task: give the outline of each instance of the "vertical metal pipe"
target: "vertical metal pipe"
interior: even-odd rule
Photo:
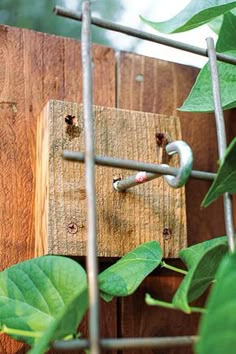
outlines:
[[[224,117],[222,107],[220,92],[220,84],[218,71],[217,66],[216,52],[215,51],[214,42],[212,38],[206,38],[207,44],[208,52],[210,67],[212,82],[212,87],[213,97],[215,116],[217,135],[219,156],[220,160],[224,157],[227,145],[226,140],[226,135]],[[224,203],[225,225],[226,231],[227,237],[228,235],[229,248],[231,252],[235,252],[235,234],[233,216],[233,212],[232,197],[229,193],[225,193],[223,197]]]
[[[87,203],[87,267],[89,296],[89,339],[91,354],[99,354],[100,350],[99,345],[99,296],[97,276],[98,272],[97,255],[97,242],[96,207],[95,171],[94,150],[93,114],[93,87],[91,37],[91,22],[90,1],[84,1],[82,7],[82,31],[81,35],[82,57],[83,85],[83,113],[84,123],[85,145],[85,176]]]

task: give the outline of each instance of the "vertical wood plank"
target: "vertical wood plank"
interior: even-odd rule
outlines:
[[[194,168],[212,172],[216,171],[218,158],[215,122],[213,114],[186,113],[178,111],[176,108],[181,106],[184,100],[187,96],[198,73],[199,69],[182,65],[126,53],[120,53],[118,69],[118,107],[179,116],[182,124],[182,132],[183,140],[187,142],[193,150],[194,158]],[[224,234],[224,225],[222,200],[219,200],[206,209],[200,209],[200,204],[211,182],[190,179],[186,186],[187,210],[188,243],[192,244]],[[236,130],[236,123],[231,118],[232,113],[226,112],[226,122],[230,127],[231,133]],[[142,78],[140,81],[140,74]]]
[[[197,324],[199,319],[199,315],[195,313],[195,314],[188,315],[176,310],[165,309],[153,306],[147,306],[145,303],[145,294],[148,293],[152,295],[152,297],[171,302],[172,297],[176,288],[179,284],[181,280],[181,276],[176,276],[169,272],[160,270],[160,273],[150,276],[144,281],[136,292],[131,296],[125,299],[121,300],[121,336],[126,337],[157,337],[191,335],[197,331]],[[192,354],[192,350],[191,347],[180,347],[174,348],[129,350],[128,354],[139,354],[143,353],[148,354],[152,354],[156,353],[161,354],[177,354],[181,353],[186,354]],[[121,352],[126,354],[126,351]]]
[[[194,168],[212,172],[216,170],[218,157],[214,116],[210,114],[194,114],[178,112],[176,108],[181,106],[197,76],[198,69],[182,65],[126,53],[120,53],[117,71],[117,77],[118,107],[128,109],[159,113],[179,116],[181,120],[183,140],[187,142],[193,150],[194,158]],[[121,300],[121,325],[120,332],[122,336],[175,335],[196,334],[198,320],[197,316],[188,317],[176,312],[148,306],[144,304],[144,293],[148,291],[152,295],[157,294],[160,299],[171,301],[170,288],[173,294],[179,283],[179,277],[172,275],[163,276],[161,272],[159,277],[148,278],[141,286],[138,292],[131,297]],[[224,234],[224,225],[222,201],[219,200],[206,209],[200,209],[201,202],[210,184],[208,181],[190,180],[186,186],[187,220],[187,232],[189,245]],[[226,113],[226,120],[232,130],[236,132],[236,122],[233,123],[229,113]],[[179,348],[162,351],[166,354],[176,354],[180,352]],[[182,354],[192,353],[191,348],[183,348]],[[146,350],[146,354],[155,353],[155,350]],[[138,352],[130,350],[129,354]]]
[[[74,40],[0,25],[0,108],[1,118],[0,141],[0,215],[1,219],[0,228],[0,250],[1,270],[11,265],[32,257],[34,253],[34,197],[36,123],[37,117],[49,99],[65,99],[76,102],[81,102],[82,90],[80,54],[80,42]],[[109,106],[115,106],[115,62],[113,49],[94,45],[94,104]],[[101,325],[102,336],[116,336],[116,301],[114,301],[107,311],[106,305],[102,304],[102,311],[105,317]],[[1,353],[13,354],[18,353],[24,354],[27,348],[20,344],[1,335]]]

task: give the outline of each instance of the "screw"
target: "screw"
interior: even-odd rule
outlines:
[[[157,145],[160,147],[164,148],[169,142],[169,140],[166,133],[159,132],[158,131],[155,135]]]
[[[165,241],[169,240],[171,238],[172,234],[172,230],[169,228],[165,227],[163,230],[163,237]]]
[[[142,74],[138,74],[136,77],[136,81],[139,82],[143,82],[144,80],[143,75]]]
[[[71,115],[67,115],[65,118],[65,122],[67,126],[66,131],[67,133],[70,137],[70,139],[77,137],[81,136],[80,135],[81,130],[79,126],[78,118],[75,118],[77,117]]]
[[[77,127],[78,125],[78,120],[75,116],[69,115],[68,115],[65,117],[65,121],[68,125],[75,126]]]
[[[113,185],[114,183],[120,181],[122,178],[122,176],[118,175],[120,176],[114,176],[112,181]]]
[[[78,226],[74,223],[70,223],[68,226],[68,231],[70,234],[74,234],[77,233],[78,229]]]

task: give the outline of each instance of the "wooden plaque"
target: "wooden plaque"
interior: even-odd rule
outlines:
[[[82,105],[74,103],[59,101],[50,101],[43,110],[38,120],[37,131],[36,172],[36,246],[35,255],[50,254],[57,254],[75,256],[86,256],[87,227],[86,222],[86,195],[83,163],[76,163],[63,160],[61,153],[65,150],[84,151],[84,143]],[[97,219],[98,243],[98,255],[105,257],[119,257],[145,241],[156,240],[161,244],[165,257],[174,258],[178,256],[178,250],[187,246],[185,188],[175,189],[168,186],[167,182],[161,177],[149,182],[132,188],[125,192],[121,193],[114,191],[112,184],[113,178],[120,176],[124,177],[135,173],[133,172],[110,167],[96,166],[96,175]],[[167,157],[162,146],[158,143],[156,134],[165,134],[171,141],[181,139],[181,131],[178,117],[111,108],[94,106],[94,118],[96,154],[153,163],[161,163],[166,162]],[[178,166],[178,157],[172,157],[168,163],[173,166]],[[72,125],[69,119],[73,119]],[[67,117],[68,115],[76,118]]]

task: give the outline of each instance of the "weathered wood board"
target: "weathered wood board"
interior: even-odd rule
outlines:
[[[36,179],[36,254],[60,254],[78,256],[86,255],[87,228],[86,219],[87,214],[84,172],[84,165],[63,160],[62,156],[63,150],[84,151],[83,116],[81,105],[59,101],[50,101],[39,118],[37,136]],[[100,166],[96,168],[96,182],[98,237],[98,256],[114,257],[121,256],[140,244],[150,240],[158,240],[163,248],[164,256],[173,258],[178,256],[178,251],[187,245],[186,224],[185,188],[173,189],[161,177],[147,183],[134,187],[123,193],[116,192],[112,186],[113,177],[120,176],[125,177],[135,172]],[[97,155],[101,155],[154,163],[163,163],[164,147],[157,145],[156,134],[164,133],[173,140],[181,139],[180,123],[177,117],[169,117],[162,115],[94,106],[95,150]],[[68,115],[75,116],[76,126],[68,125],[65,118]],[[172,157],[169,163],[176,166],[178,162],[178,157]]]
[[[0,212],[1,216],[0,231],[0,249],[1,269],[33,256],[35,247],[35,205],[35,162],[36,120],[48,100],[52,99],[80,102],[82,93],[80,50],[80,42],[75,40],[7,26],[0,26],[0,111],[1,115],[0,144]],[[102,105],[142,111],[163,113],[169,116],[178,114],[181,120],[183,140],[190,144],[194,154],[194,169],[215,172],[218,159],[214,116],[210,114],[176,112],[176,108],[181,106],[193,84],[199,69],[124,52],[115,58],[114,50],[101,46],[93,45],[94,65],[94,104]],[[181,315],[179,311],[146,306],[144,296],[147,292],[160,299],[170,301],[181,279],[175,273],[161,269],[159,274],[146,279],[135,294],[123,299],[115,299],[109,305],[101,301],[101,334],[103,338],[112,337],[134,337],[144,336],[197,334],[198,318],[194,315]],[[206,209],[200,209],[201,202],[211,182],[190,179],[186,186],[188,244],[192,244],[224,234],[224,223],[222,201],[221,198]],[[1,334],[0,353],[9,354],[23,354],[28,351],[28,347]],[[228,141],[236,134],[235,111],[225,112]],[[189,348],[158,349],[158,354],[189,354],[194,352]],[[134,354],[140,353],[155,354],[157,350],[149,348],[145,350],[127,350],[123,353]],[[81,331],[86,338],[87,321],[81,327]]]
[[[82,92],[80,42],[72,39],[60,37],[23,29],[0,25],[0,116],[1,120],[0,139],[0,232],[0,266],[2,270],[9,266],[34,256],[35,244],[35,186],[36,130],[37,118],[45,105],[51,98],[55,99],[81,102]],[[97,45],[93,45],[94,77],[94,104],[114,106],[116,97],[115,78],[115,55],[112,49]],[[101,322],[100,330],[103,337],[112,336],[116,337],[117,320],[116,316],[117,310],[116,299],[108,306],[102,301],[102,314],[109,312],[109,316]],[[28,346],[1,334],[0,343],[0,354],[22,354],[28,352]],[[81,331],[85,334],[86,321]]]

